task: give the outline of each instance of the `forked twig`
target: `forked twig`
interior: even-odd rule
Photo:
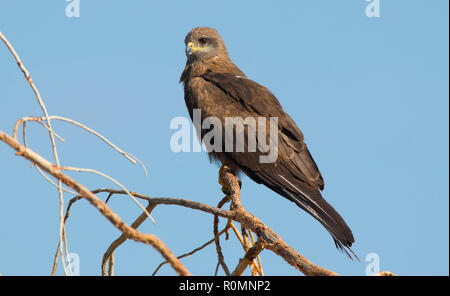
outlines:
[[[125,234],[121,234],[119,238],[112,242],[110,246],[109,246],[102,259],[101,272],[102,275],[106,275],[106,265],[108,264],[109,268],[108,269],[108,275],[112,276],[113,274],[113,267],[111,264],[111,258],[113,258],[114,251],[124,242],[125,242],[127,238]],[[144,211],[131,225],[132,228],[136,229],[145,221],[148,216]],[[152,211],[157,204],[156,204],[149,202],[149,203],[146,209],[148,213],[152,212]]]
[[[67,122],[79,127],[83,129],[96,136],[122,155],[134,164],[139,163],[142,167],[147,177],[148,175],[148,171],[145,165],[138,158],[131,154],[121,149],[115,145],[109,140],[104,136],[98,132],[88,127],[87,126],[69,118],[58,116],[38,117],[34,117],[28,116],[30,117],[24,117],[18,120],[15,125],[13,131],[13,135],[17,140],[17,131],[20,124],[29,121],[33,121],[38,122],[51,132],[62,141],[64,142],[64,139],[58,135],[53,131],[49,129],[50,128],[41,122],[44,120],[58,120]]]
[[[21,122],[23,127],[22,128],[22,136],[23,142],[25,147],[28,147],[26,137],[26,122],[28,121],[22,121],[20,120],[16,122],[13,133],[13,137],[17,140],[17,130],[20,123]],[[58,184],[57,184],[45,174],[39,166],[35,166],[35,167],[42,176],[50,183],[57,188],[58,188]],[[62,187],[62,190],[68,193],[75,195],[77,195],[77,193],[73,191],[66,188]],[[41,125],[45,126],[46,128],[48,127],[44,124]]]
[[[203,249],[214,242],[215,241],[215,237],[210,240],[206,242],[202,245],[196,248],[189,252],[183,254],[177,257],[179,259],[180,259],[191,256],[192,255]],[[230,226],[231,222],[229,219],[229,223],[218,233],[218,236],[220,236],[224,233],[226,233]],[[169,262],[165,261],[158,265],[158,266],[154,272],[153,271],[152,276],[155,276],[156,274],[162,266],[168,263]]]
[[[127,188],[113,178],[103,173],[93,169],[84,168],[66,167],[60,167],[61,170],[68,170],[78,172],[87,172],[96,174],[101,176],[109,180],[117,185],[123,189],[132,199],[138,206],[151,220],[155,225],[157,223],[156,222],[150,214],[140,202],[126,189]]]
[[[48,113],[45,105],[37,88],[32,80],[28,70],[26,68],[15,50],[11,44],[4,35],[0,31],[0,38],[5,44],[13,56],[17,64],[24,75],[28,83],[32,89],[40,106],[42,111],[46,117],[48,117]],[[60,224],[59,235],[60,244],[61,246],[64,242],[66,254],[68,257],[68,250],[67,241],[64,237],[64,231],[63,214],[64,202],[62,186],[62,182],[58,179],[58,190],[60,205],[59,212]],[[56,148],[56,143],[52,131],[51,121],[47,118],[46,121],[49,129],[49,133],[53,154],[54,159],[57,166],[61,166]],[[64,260],[63,260],[63,268],[66,275],[67,275],[67,272]],[[68,268],[71,273],[70,261],[71,260],[67,260],[68,264]]]

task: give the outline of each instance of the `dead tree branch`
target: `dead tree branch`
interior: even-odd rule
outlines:
[[[239,186],[235,177],[232,174],[226,173],[225,178],[233,192],[229,197],[232,201],[232,210],[226,210],[189,200],[177,198],[157,197],[152,197],[142,194],[134,192],[129,192],[137,198],[143,199],[155,204],[175,205],[189,208],[205,212],[235,221],[242,224],[248,229],[254,232],[263,243],[265,248],[272,251],[284,259],[288,263],[296,268],[306,275],[315,276],[319,275],[322,276],[339,275],[339,274],[314,264],[289,246],[275,233],[260,220],[250,213],[246,211],[244,207],[240,204],[240,196]],[[95,193],[105,192],[117,194],[126,194],[124,190],[109,189],[103,188],[92,191]]]
[[[190,275],[189,271],[184,266],[173,254],[161,240],[154,235],[141,233],[128,225],[99,198],[84,186],[62,172],[59,167],[51,163],[35,152],[30,149],[23,146],[16,140],[0,130],[0,140],[7,144],[16,151],[16,155],[19,155],[31,161],[32,163],[37,165],[45,171],[77,192],[99,210],[104,217],[106,218],[128,238],[140,242],[153,246],[170,264],[179,275]]]
[[[262,241],[258,240],[255,244],[255,245],[248,249],[243,259],[241,259],[238,265],[231,275],[234,276],[239,276],[243,273],[247,266],[253,263],[255,259],[264,248],[264,244]]]
[[[17,64],[34,93],[41,109],[46,118],[51,144],[54,159],[57,166],[60,166],[60,162],[56,147],[56,145],[52,128],[51,121],[48,117],[47,109],[38,89],[37,88],[24,64],[22,62],[19,56],[12,45],[4,35],[0,31],[0,38],[4,43],[13,56]],[[58,179],[58,190],[60,206],[59,209],[60,226],[59,231],[59,244],[61,247],[61,255],[63,252],[63,244],[65,247],[65,251],[68,256],[67,240],[64,239],[64,232],[65,232],[63,220],[63,216],[64,200],[61,180]],[[67,274],[64,260],[62,260],[65,274]],[[69,267],[68,269],[71,270],[70,266],[70,262],[71,261],[67,260]]]
[[[218,225],[219,219],[218,215],[214,215],[213,231],[214,235],[214,240],[218,257],[218,262],[227,276],[231,275],[230,274],[229,270],[225,262],[220,244],[220,239],[218,231]],[[228,197],[224,197],[219,203],[217,207],[217,208],[221,208],[225,203],[229,201]]]
[[[108,275],[112,276],[113,271],[113,264],[114,252],[122,243],[126,241],[127,238],[125,234],[122,234],[121,236],[111,243],[104,255],[102,259],[101,271],[102,275],[106,275],[106,265],[109,264]],[[146,219],[148,217],[146,213],[144,211],[131,225],[132,229],[137,229]],[[148,213],[151,213],[157,204],[156,204],[149,202],[149,203],[146,209]]]
[[[198,247],[191,251],[177,257],[179,259],[181,259],[190,256],[203,249],[214,242],[215,241],[215,237],[213,238],[202,245]],[[152,276],[156,275],[156,274],[162,266],[168,263],[169,262],[165,261],[161,263],[152,274]],[[224,229],[221,230],[218,234],[219,236],[227,232],[230,226],[230,224],[227,224]]]

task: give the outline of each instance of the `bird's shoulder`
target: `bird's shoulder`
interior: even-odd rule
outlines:
[[[206,81],[211,83],[236,100],[247,105],[263,116],[270,115],[268,110],[282,110],[281,104],[268,88],[248,78],[244,75],[229,73],[225,73],[210,71],[208,71],[199,76]],[[275,116],[280,114],[274,114]]]

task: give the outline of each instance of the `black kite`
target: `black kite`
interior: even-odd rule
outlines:
[[[295,123],[282,107],[274,95],[265,87],[247,78],[245,74],[229,59],[224,42],[215,29],[204,27],[199,27],[190,31],[185,39],[187,60],[186,66],[179,81],[184,84],[185,102],[192,120],[193,109],[201,109],[201,120],[211,116],[219,118],[224,125],[225,117],[239,117],[243,118],[252,117],[278,117],[278,157],[274,163],[261,163],[259,157],[263,153],[259,151],[254,152],[244,151],[219,152],[215,151],[210,152],[210,157],[221,162],[223,168],[225,164],[235,175],[242,171],[257,183],[265,185],[274,191],[293,202],[310,214],[322,224],[331,235],[338,249],[343,250],[351,257],[346,248],[354,255],[350,247],[354,241],[353,234],[343,219],[333,207],[325,201],[320,192],[324,187],[324,182],[320,172],[307,147],[303,140],[303,135]],[[208,131],[202,130],[201,138]],[[247,130],[244,136],[248,136]]]

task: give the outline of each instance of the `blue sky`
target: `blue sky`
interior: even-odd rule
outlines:
[[[17,0],[0,2],[0,29],[15,47],[43,96],[50,114],[72,118],[100,132],[118,146],[140,158],[149,169],[149,176],[93,136],[66,123],[54,122],[54,128],[66,141],[57,143],[62,165],[97,169],[117,179],[129,189],[153,196],[180,197],[215,205],[223,196],[217,183],[218,166],[209,163],[206,153],[173,153],[169,147],[171,119],[177,116],[188,116],[179,79],[185,63],[184,38],[190,29],[199,26],[214,26],[225,40],[231,59],[252,79],[268,87],[303,131],[307,143],[325,179],[324,197],[342,214],[355,235],[354,250],[362,260],[354,263],[336,250],[330,236],[317,221],[290,202],[265,187],[245,178],[242,193],[243,205],[280,235],[285,241],[313,262],[345,275],[365,275],[367,253],[378,253],[381,269],[404,275],[449,275],[449,236],[448,39],[448,1],[380,1],[380,18],[368,18],[365,14],[366,2],[362,0],[344,1],[208,1],[124,2],[80,0],[80,18],[68,18],[65,13],[66,1],[31,1]],[[58,197],[56,189],[46,182],[27,161],[15,156],[9,147],[0,143],[0,273],[4,275],[49,275],[58,240]],[[85,200],[74,204],[67,226],[69,251],[80,255],[81,275],[99,275],[102,253],[120,233]],[[152,214],[158,223],[145,222],[139,230],[157,235],[178,255],[190,251],[212,238],[212,216],[182,208],[160,206]],[[17,118],[42,115],[33,94],[6,48],[0,44],[0,130],[11,132]],[[149,275],[163,259],[152,247],[129,241],[116,251],[116,275]],[[200,253],[182,260],[192,273],[198,275],[213,275],[217,260],[215,249],[212,245]],[[267,275],[299,275],[298,271],[270,252],[262,252],[263,269]],[[52,157],[47,132],[37,125],[28,124],[28,144],[48,159]],[[141,211],[129,198],[116,196],[108,204],[130,224]],[[227,264],[232,270],[243,253],[235,238],[221,243]],[[101,177],[74,172],[72,176],[90,188],[118,187]],[[160,275],[176,274],[167,266],[161,269]]]

